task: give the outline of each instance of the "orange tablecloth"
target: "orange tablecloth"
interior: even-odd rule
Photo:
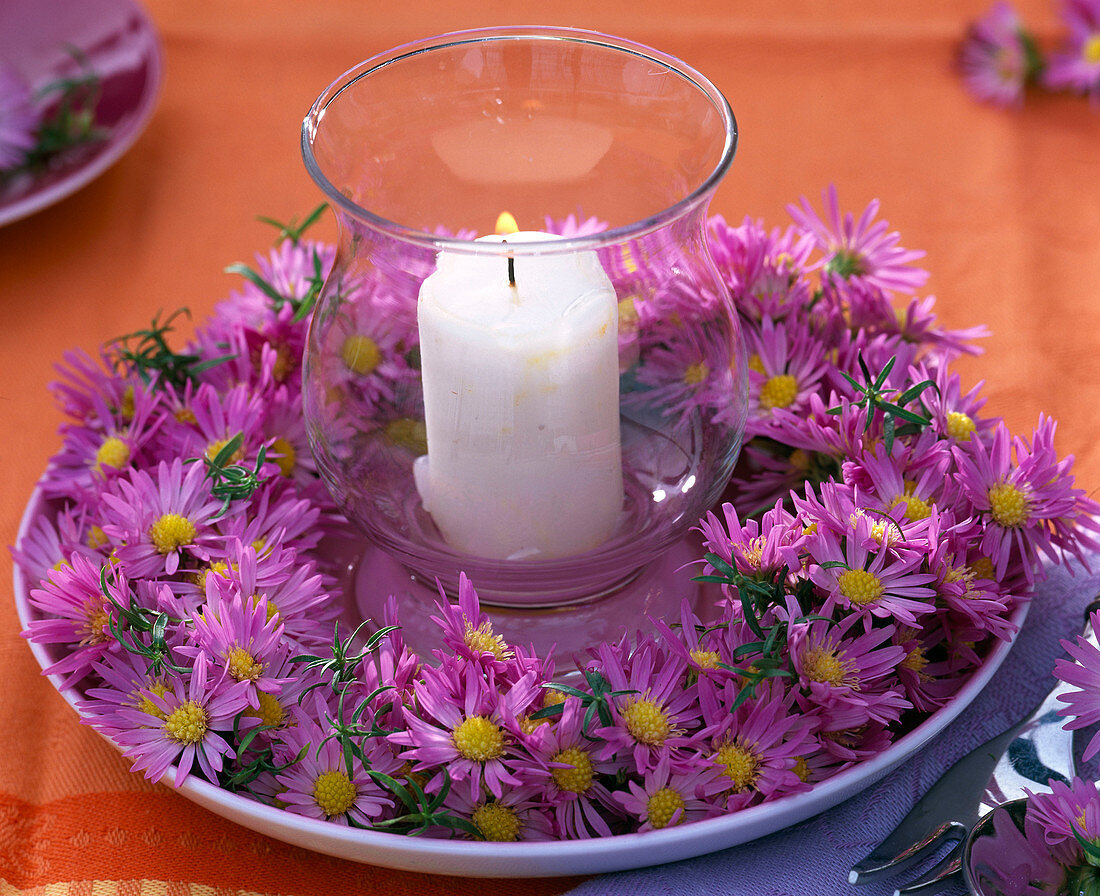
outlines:
[[[167,79],[157,114],[131,152],[99,180],[52,208],[0,230],[0,348],[4,475],[0,489],[0,542],[13,543],[20,515],[47,458],[57,447],[59,417],[46,393],[55,360],[71,345],[93,350],[104,340],[147,324],[155,312],[187,305],[198,320],[235,285],[222,268],[269,245],[273,232],[254,217],[298,217],[321,200],[299,161],[299,121],[320,90],[351,65],[391,46],[444,31],[491,24],[542,23],[594,28],[650,44],[684,59],[717,82],[735,109],[742,133],[737,158],[713,208],[735,222],[747,214],[783,225],[785,204],[836,182],[843,207],[858,212],[874,196],[906,247],[925,250],[939,314],[948,326],[990,325],[985,356],[959,365],[967,384],[985,378],[990,412],[1005,416],[1014,432],[1028,433],[1042,411],[1059,419],[1058,450],[1077,457],[1078,481],[1091,493],[1100,481],[1097,411],[1100,395],[1100,111],[1077,98],[1033,96],[1022,111],[1002,112],[974,103],[951,71],[952,53],[967,21],[984,11],[985,0],[926,0],[911,4],[845,0],[752,0],[688,3],[671,0],[592,0],[384,4],[350,0],[243,0],[236,2],[150,0],[149,9],[166,43]],[[0,566],[0,892],[259,893],[479,893],[485,882],[411,875],[339,861],[274,842],[205,812],[164,787],[147,785],[100,737],[82,725],[39,673],[19,630],[11,598],[11,560],[5,551]],[[1052,3],[1034,0],[1019,6],[1043,39],[1057,29]],[[569,879],[507,883],[511,894],[558,894],[570,888]],[[88,881],[124,882],[96,890]]]

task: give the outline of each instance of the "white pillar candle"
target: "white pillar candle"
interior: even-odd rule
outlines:
[[[597,547],[614,532],[623,504],[620,440],[616,294],[594,251],[540,255],[517,255],[511,267],[501,255],[473,255],[446,251],[439,253],[436,271],[424,280],[419,293],[418,316],[428,455],[418,459],[414,472],[421,499],[448,544],[463,552],[495,559],[520,558],[545,559],[569,556]],[[516,243],[556,239],[542,232],[521,232],[481,239]]]

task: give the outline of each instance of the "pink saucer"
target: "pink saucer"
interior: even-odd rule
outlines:
[[[36,177],[17,178],[0,190],[0,225],[25,217],[66,197],[99,176],[130,148],[148,123],[157,101],[163,73],[163,55],[158,34],[144,10],[132,0],[5,0],[0,15],[0,60],[16,69],[35,91],[59,78],[81,75],[82,67],[76,58],[83,58],[100,79],[101,94],[96,109],[96,124],[109,132],[105,140],[73,152],[68,161]]]

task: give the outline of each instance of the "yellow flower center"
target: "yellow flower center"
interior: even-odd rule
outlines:
[[[559,705],[564,703],[569,696],[564,692],[553,688],[544,688],[543,705],[545,707]]]
[[[886,523],[881,520],[872,524],[870,531],[870,535],[875,542],[879,544],[884,544],[889,535]],[[894,502],[900,501],[902,499],[898,499]]]
[[[791,770],[796,774],[803,783],[807,783],[810,776],[810,770],[805,758],[800,756],[796,758],[795,763]]]
[[[521,731],[526,734],[531,734],[540,726],[546,724],[551,724],[551,720],[547,717],[533,718],[529,715],[525,715],[519,722]]]
[[[1002,527],[1011,528],[1022,526],[1028,519],[1030,515],[1029,501],[1027,495],[1011,483],[1004,482],[989,488],[988,495],[991,512],[995,522]]]
[[[639,316],[636,305],[635,297],[631,295],[621,299],[618,303],[618,323],[620,332],[628,332],[637,327],[639,320]]]
[[[163,515],[153,523],[150,529],[150,535],[153,543],[159,553],[163,555],[169,554],[182,546],[191,544],[197,533],[196,527],[189,519],[174,513],[169,513]]]
[[[128,386],[124,392],[119,410],[121,415],[124,420],[129,421],[133,418],[135,411],[135,407],[134,390],[132,386]]]
[[[792,469],[801,472],[808,472],[811,464],[811,458],[809,453],[802,448],[796,448],[790,454],[788,461]]]
[[[270,621],[273,617],[277,615],[279,611],[277,605],[269,598],[266,603],[266,621]],[[261,598],[259,594],[254,594],[249,598],[253,608],[255,608],[259,603]]]
[[[296,451],[292,444],[285,438],[279,437],[274,440],[271,446],[271,452],[279,469],[281,474],[285,477],[290,477],[296,465]]]
[[[766,381],[761,389],[759,401],[761,407],[766,409],[785,408],[792,404],[797,396],[798,384],[794,376],[787,374],[777,374]]]
[[[482,762],[498,758],[504,753],[504,736],[500,728],[486,717],[475,715],[467,718],[453,730],[452,739],[459,753],[465,758]]]
[[[283,724],[286,719],[286,710],[276,697],[266,691],[258,691],[259,709],[249,709],[248,713],[251,717],[260,719],[261,723],[266,726],[277,727]]]
[[[136,708],[141,711],[162,721],[166,721],[168,717],[146,694],[134,694],[137,698]],[[170,691],[169,687],[162,681],[158,680],[148,684],[147,690],[152,692],[161,698]]]
[[[194,414],[193,410],[185,406],[184,406],[177,409],[174,413],[174,417],[178,422],[188,424],[195,424],[197,421],[196,415]]]
[[[913,648],[900,663],[901,667],[920,674],[924,668],[929,663],[923,651],[919,646]]]
[[[748,360],[747,365],[748,369],[765,376],[766,371],[761,358],[759,354],[753,353]]]
[[[105,439],[97,451],[95,457],[95,469],[101,472],[104,467],[120,469],[128,463],[131,455],[129,447],[122,439],[113,436]]]
[[[638,270],[638,264],[634,256],[633,250],[630,244],[623,244],[621,251],[621,257],[625,270],[629,273],[636,273]]]
[[[881,581],[872,573],[859,569],[847,569],[838,578],[838,584],[841,595],[854,604],[861,606],[878,600],[883,595],[885,588]]]
[[[588,753],[577,747],[570,747],[555,754],[552,758],[552,762],[571,766],[567,768],[551,768],[551,775],[558,787],[564,791],[581,794],[586,793],[591,786],[594,775],[594,770]]]
[[[489,652],[498,660],[508,659],[512,654],[502,637],[494,633],[491,622],[484,622],[475,630],[468,619],[466,621],[464,643],[470,650],[479,653]]]
[[[802,669],[807,678],[814,682],[827,683],[837,686],[853,686],[856,682],[850,677],[851,665],[837,657],[834,650],[820,646],[810,648],[803,653],[801,660]]]
[[[293,371],[295,367],[295,363],[294,354],[289,347],[284,343],[280,342],[271,344],[275,349],[275,358],[272,368],[272,375],[275,381],[280,383],[285,382],[288,377]]]
[[[905,505],[904,516],[910,520],[914,521],[926,519],[931,515],[932,505],[914,494],[916,486],[915,482],[904,482],[904,494],[895,497],[891,504],[891,508],[901,504]]]
[[[765,537],[761,535],[750,539],[743,547],[739,549],[739,553],[744,563],[753,569],[760,569],[762,561],[762,556],[766,543]]]
[[[343,814],[351,808],[357,796],[357,791],[354,784],[343,771],[328,771],[319,775],[315,780],[313,790],[313,797],[316,803],[329,819]]]
[[[238,682],[246,680],[255,681],[261,677],[264,671],[264,664],[258,661],[246,650],[238,645],[230,649],[227,656],[229,675]]]
[[[972,418],[965,413],[957,412],[951,412],[947,414],[946,427],[947,433],[951,438],[960,441],[966,441],[975,430],[976,425]]]
[[[709,366],[703,361],[699,361],[688,366],[685,371],[683,379],[687,385],[697,385],[703,382],[709,374]]]
[[[708,670],[713,670],[718,668],[721,661],[721,657],[716,651],[706,650],[701,648],[697,648],[690,651],[690,657],[701,669]]]
[[[86,621],[81,631],[82,637],[79,643],[83,646],[95,643],[103,643],[112,637],[106,630],[109,619],[109,615],[106,605],[100,602],[92,602],[85,607]]]
[[[425,421],[406,417],[394,420],[386,424],[384,432],[389,441],[395,445],[407,449],[417,455],[427,454],[426,427]]]
[[[669,787],[664,787],[654,793],[647,801],[647,812],[650,824],[656,829],[664,828],[671,822],[676,812],[685,808],[685,803],[681,794]]]
[[[229,442],[229,439],[221,439],[210,442],[205,451],[205,455],[208,460],[213,461]],[[244,456],[243,446],[234,451],[225,463],[230,464],[235,464],[240,462]]]
[[[1082,49],[1082,55],[1085,62],[1089,65],[1095,65],[1100,63],[1100,34],[1092,34],[1084,43]]]
[[[641,699],[630,703],[623,709],[622,714],[628,731],[637,742],[651,745],[661,745],[671,733],[671,724],[665,711],[651,701]]]
[[[995,581],[995,568],[991,558],[985,557],[980,557],[969,564],[968,569],[974,578]]]
[[[88,547],[95,549],[102,547],[108,543],[108,539],[103,529],[97,525],[92,525],[89,530],[85,542]]]
[[[193,744],[201,741],[207,732],[208,724],[208,717],[205,709],[194,701],[189,700],[178,707],[167,716],[164,723],[164,729],[169,738],[184,745]]]
[[[341,348],[341,356],[347,368],[356,374],[365,375],[372,374],[381,361],[381,352],[376,342],[368,336],[359,334],[347,337],[344,341]]]
[[[515,812],[511,809],[498,803],[488,803],[477,807],[471,816],[471,820],[481,833],[486,841],[497,842],[512,842],[517,840],[521,825],[520,821]]]
[[[753,786],[759,775],[759,756],[753,751],[735,741],[722,745],[711,758],[714,763],[722,768],[727,777],[732,781],[735,790],[742,791]]]

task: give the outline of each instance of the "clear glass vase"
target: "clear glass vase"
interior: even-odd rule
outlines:
[[[705,230],[707,207],[734,154],[737,128],[727,102],[710,82],[674,58],[626,41],[585,31],[542,27],[484,30],[447,35],[395,49],[351,69],[321,94],[303,124],[302,147],[306,166],[339,218],[339,251],[314,313],[305,360],[304,410],[319,469],[344,511],[385,555],[416,580],[455,590],[460,571],[469,575],[483,601],[506,607],[559,606],[616,592],[668,552],[722,493],[740,448],[746,413],[746,364],[731,300],[709,254]]]

